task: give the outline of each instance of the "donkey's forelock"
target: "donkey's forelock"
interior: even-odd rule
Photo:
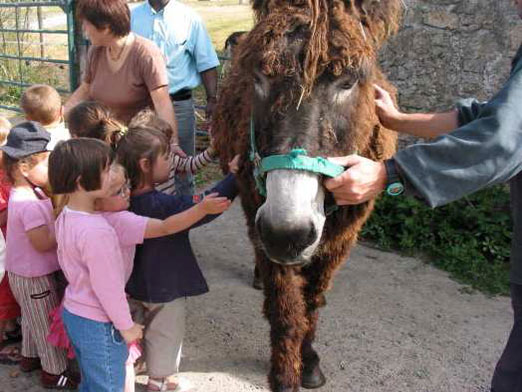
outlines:
[[[363,63],[374,63],[377,51],[384,40],[398,29],[402,0],[259,0],[254,2],[254,8],[258,21],[246,40],[240,60],[240,64],[244,70],[260,69],[267,76],[286,76],[299,77],[299,87],[304,91],[305,96],[309,95],[317,78],[327,70],[334,75],[340,75],[347,69],[360,69]],[[296,57],[295,48],[297,44],[300,54]]]

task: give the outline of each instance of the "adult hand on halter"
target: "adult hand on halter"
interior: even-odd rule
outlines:
[[[336,177],[328,179],[324,182],[325,187],[332,193],[337,204],[342,205],[350,205],[362,203],[374,198],[385,188],[387,175],[384,163],[380,162],[375,162],[366,158],[356,155],[349,155],[344,157],[327,158],[332,162],[347,167],[347,170],[340,175]]]
[[[382,125],[387,128],[393,130],[397,129],[396,124],[400,121],[403,114],[396,108],[394,103],[389,93],[378,85],[374,84],[375,94],[375,98],[376,112]]]

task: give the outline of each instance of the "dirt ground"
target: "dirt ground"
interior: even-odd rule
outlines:
[[[446,274],[415,259],[384,252],[360,244],[336,277],[334,286],[327,296],[328,306],[322,310],[316,346],[322,360],[322,367],[329,381],[319,392],[462,392],[487,391],[494,366],[501,352],[511,326],[512,315],[508,298],[488,298],[479,293],[471,293],[464,287],[449,279]],[[214,222],[191,232],[192,243],[211,288],[210,294],[188,300],[187,332],[182,363],[182,375],[193,383],[198,392],[231,392],[268,391],[266,380],[269,354],[268,324],[260,315],[262,293],[251,289],[252,253],[238,201],[231,210]],[[24,391],[29,392],[45,391],[36,384],[37,375],[12,377],[16,368],[0,365],[0,392]]]

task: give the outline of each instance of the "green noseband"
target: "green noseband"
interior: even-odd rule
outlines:
[[[266,197],[266,184],[265,177],[267,172],[281,169],[306,171],[323,175],[330,177],[336,177],[345,171],[344,167],[333,163],[322,157],[311,157],[307,156],[307,151],[303,149],[293,149],[289,154],[279,155],[272,155],[267,157],[261,158],[258,153],[256,147],[253,119],[251,117],[250,124],[250,132],[251,144],[250,159],[254,164],[254,177],[259,194]]]

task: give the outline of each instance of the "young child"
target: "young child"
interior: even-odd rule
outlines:
[[[2,234],[3,250],[0,256],[0,363],[5,364],[15,364],[19,362],[20,357],[15,347],[4,347],[9,344],[17,342],[21,340],[21,331],[15,319],[20,316],[20,308],[11,291],[8,280],[8,276],[5,272],[5,243],[7,223],[7,212],[8,200],[11,186],[5,177],[4,171],[0,168],[0,227]],[[0,145],[4,145],[11,126],[10,121],[0,116]]]
[[[120,164],[112,164],[111,169],[111,183],[109,197],[97,199],[95,205],[96,210],[100,211],[117,233],[124,256],[131,264],[134,259],[136,245],[143,243],[144,239],[161,237],[179,232],[186,229],[201,219],[207,214],[217,214],[222,212],[230,206],[230,201],[222,197],[217,197],[213,194],[206,196],[201,203],[189,209],[171,216],[164,220],[150,218],[139,216],[127,210],[129,206],[130,190],[125,170]],[[134,357],[130,354],[126,365],[126,379],[125,392],[134,392],[134,361],[137,357],[136,348],[134,348]],[[132,236],[132,227],[144,227],[144,231],[139,231],[140,236]]]
[[[3,166],[7,176],[12,184],[8,207],[6,269],[12,291],[21,308],[23,332],[21,370],[27,372],[41,368],[41,383],[45,388],[72,389],[77,388],[77,382],[72,374],[68,371],[65,352],[49,345],[45,338],[48,332],[50,321],[48,316],[51,310],[58,305],[59,301],[54,273],[60,269],[58,264],[51,203],[41,189],[48,186],[47,164],[49,155],[47,148],[51,138],[50,134],[37,122],[24,122],[11,129],[7,138],[7,143],[0,148],[3,153]]]
[[[126,271],[132,267],[125,265],[116,234],[103,216],[95,213],[94,206],[96,198],[108,196],[110,166],[112,159],[111,148],[101,141],[90,139],[77,139],[58,144],[50,157],[49,168],[49,177],[52,188],[57,194],[68,194],[68,203],[58,217],[56,223],[59,262],[69,283],[65,291],[63,318],[66,329],[75,351],[82,374],[80,389],[84,391],[123,391],[125,376],[124,364],[129,354],[125,342],[130,343],[142,337],[141,327],[132,321],[124,291]]]
[[[51,135],[51,142],[47,149],[51,151],[58,141],[67,140],[71,137],[65,125],[64,118],[64,111],[60,95],[53,87],[41,84],[37,84],[32,86],[25,90],[21,98],[20,106],[24,113],[26,120],[39,122]]]
[[[144,238],[158,237],[182,230],[210,213],[220,213],[231,204],[224,198],[208,197],[196,207],[163,220],[141,217],[124,210],[128,207],[129,191],[123,168],[112,164],[110,172],[98,159],[93,163],[88,157],[95,158],[103,152],[100,145],[104,145],[107,153],[109,146],[99,140],[80,138],[59,145],[51,155],[49,169],[51,183],[55,192],[68,195],[68,203],[57,219],[58,250],[60,262],[70,283],[65,295],[63,319],[81,366],[83,376],[82,385],[85,390],[102,391],[122,390],[124,376],[123,363],[127,356],[110,343],[92,346],[89,342],[96,336],[86,333],[86,326],[112,331],[111,322],[118,328],[117,322],[111,318],[111,314],[116,314],[116,305],[109,302],[112,297],[120,303],[123,313],[119,316],[128,316],[128,304],[122,298],[124,284],[131,272],[136,244],[142,243]],[[96,250],[85,246],[78,248],[78,244],[88,241],[84,236],[90,236],[89,225],[96,227],[102,225],[112,233],[103,240],[113,252],[101,259],[94,257]],[[98,362],[104,360],[98,356],[97,361],[81,361],[100,351],[104,352],[116,350],[114,367],[109,370],[101,369]],[[107,271],[106,262],[101,260],[108,260],[117,266],[117,271]],[[82,169],[72,168],[70,163],[74,156]],[[81,276],[81,266],[87,267],[90,272],[87,276]],[[125,330],[121,332],[128,344],[133,340],[127,338]],[[100,184],[95,184],[97,167]],[[97,373],[101,377],[99,382],[94,379]],[[94,241],[92,245],[99,248],[99,242]],[[109,374],[117,374],[116,378],[111,379]],[[90,183],[82,184],[82,177]],[[115,289],[109,289],[112,280]],[[74,232],[83,227],[82,233]],[[100,214],[94,210],[107,211]]]
[[[142,315],[145,323],[144,355],[149,375],[147,391],[174,391],[180,381],[176,377],[178,372],[185,327],[185,298],[206,293],[208,288],[191,248],[189,240],[189,229],[170,236],[147,240],[137,247],[132,274],[126,286],[133,313]],[[170,170],[170,152],[169,139],[163,132],[152,128],[130,128],[118,144],[117,159],[126,169],[130,180],[131,192],[130,210],[139,215],[161,219],[192,207],[202,199],[202,195],[188,196],[173,196],[158,191],[153,186],[164,181],[168,178]],[[209,191],[233,199],[237,193],[234,175],[229,175]],[[197,226],[215,219],[217,214],[198,221]]]
[[[123,136],[127,128],[112,118],[110,111],[100,103],[92,101],[86,101],[79,104],[70,111],[68,117],[69,130],[72,137],[90,137],[102,140],[106,142],[115,148],[119,139]],[[161,184],[157,184],[156,189],[169,194],[174,194],[174,175],[182,173],[187,173],[194,174],[212,161],[215,155],[214,147],[210,147],[201,153],[193,157],[188,157],[184,158],[177,155],[173,156],[170,175],[166,182]],[[172,134],[172,130],[170,124],[160,118],[150,109],[145,109],[137,114],[131,121],[129,125],[130,128],[141,127],[150,127],[162,131],[170,141]]]
[[[157,190],[171,195],[175,194],[175,175],[183,175],[187,173],[193,175],[205,166],[212,162],[216,154],[215,150],[212,145],[203,152],[193,157],[182,157],[176,154],[172,158],[172,164],[168,179],[163,183],[155,185]],[[170,141],[172,134],[172,129],[169,123],[159,117],[151,109],[146,109],[139,112],[130,122],[129,127],[149,127],[159,130],[165,134]]]
[[[79,138],[80,137],[88,137],[98,139],[103,141],[114,147],[114,143],[118,140],[121,132],[126,129],[123,125],[113,118],[108,108],[99,102],[93,101],[83,101],[70,110],[67,118],[69,130],[71,137]]]

